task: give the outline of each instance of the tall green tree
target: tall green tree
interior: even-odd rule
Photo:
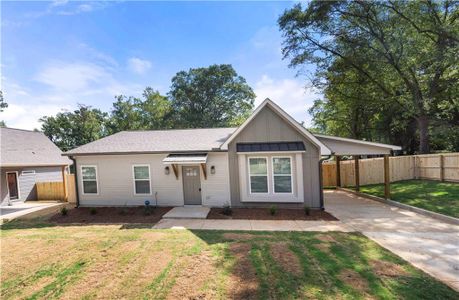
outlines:
[[[335,84],[332,78],[341,76],[350,70],[366,80],[366,89],[374,92],[364,97],[377,97],[382,105],[398,106],[406,117],[415,120],[419,138],[419,152],[424,153],[430,152],[430,141],[429,128],[438,116],[438,112],[445,106],[451,107],[452,114],[457,112],[457,94],[452,93],[459,83],[458,36],[459,30],[458,3],[454,1],[317,1],[311,1],[307,6],[298,4],[279,17],[279,25],[284,37],[283,53],[285,58],[290,59],[290,66],[299,68],[312,63],[316,68],[314,84],[320,88]],[[345,81],[341,80],[338,84],[345,85]],[[352,96],[358,96],[353,91]]]
[[[39,121],[43,123],[41,129],[45,135],[53,141],[62,151],[66,151],[101,138],[108,134],[106,127],[108,114],[101,111],[85,105],[79,104],[77,110],[70,112],[63,112],[59,113],[55,116],[44,116]]]
[[[113,103],[113,107],[110,113],[110,117],[108,123],[108,127],[110,134],[125,130],[152,130],[172,128],[174,126],[173,119],[173,115],[171,103],[167,98],[151,88],[147,87],[142,94],[142,98],[128,97],[121,95],[115,97],[116,101]]]
[[[171,89],[169,95],[175,115],[175,119],[176,125],[182,128],[215,127],[235,126],[243,122],[253,108],[255,95],[252,89],[243,77],[238,75],[231,65],[221,64],[223,65],[212,65],[206,68],[193,68],[188,71],[183,71],[179,72],[173,77]]]
[[[4,99],[3,93],[0,89],[0,112],[3,112],[4,109],[8,107],[8,105],[6,101]]]

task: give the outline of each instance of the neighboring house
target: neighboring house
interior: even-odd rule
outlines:
[[[37,200],[36,182],[62,182],[64,169],[73,162],[66,157],[62,157],[60,149],[41,132],[30,131],[10,128],[0,128],[0,153],[1,185],[1,197],[0,202],[3,204],[18,201]]]
[[[321,181],[321,156],[328,157],[333,154],[388,154],[401,147],[326,136],[315,136],[297,122],[271,100],[267,98],[239,128],[225,128],[143,131],[124,131],[87,144],[64,153],[75,161],[77,173],[77,202],[83,206],[109,206],[142,205],[145,200],[161,206],[176,206],[189,205],[246,207],[276,205],[284,207],[301,207],[306,205],[312,208],[323,208]]]

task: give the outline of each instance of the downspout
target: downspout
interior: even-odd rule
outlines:
[[[320,208],[323,212],[324,208],[324,202],[323,185],[322,166],[322,162],[331,158],[332,156],[333,155],[329,155],[325,157],[320,159],[319,162],[319,176],[320,194]]]
[[[78,183],[77,166],[76,159],[74,157],[70,156],[69,157],[73,162],[75,170],[75,180],[76,198],[76,206],[78,209],[79,205],[79,192]]]

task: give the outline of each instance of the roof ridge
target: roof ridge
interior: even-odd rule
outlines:
[[[148,130],[140,129],[142,130],[125,130],[119,132],[150,132],[169,131],[176,131],[199,130],[207,130],[226,129],[236,129],[239,127],[208,127],[206,128],[188,128],[178,129],[180,128],[166,129]]]
[[[13,130],[22,131],[36,133],[42,133],[43,135],[43,132],[38,130],[34,130],[22,129],[18,128],[4,127],[0,127],[0,129],[6,129]]]

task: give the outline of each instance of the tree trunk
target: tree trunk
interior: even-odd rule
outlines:
[[[426,115],[422,115],[417,118],[419,133],[419,152],[422,154],[426,154],[430,153],[430,145],[428,129],[429,121],[427,116]]]

